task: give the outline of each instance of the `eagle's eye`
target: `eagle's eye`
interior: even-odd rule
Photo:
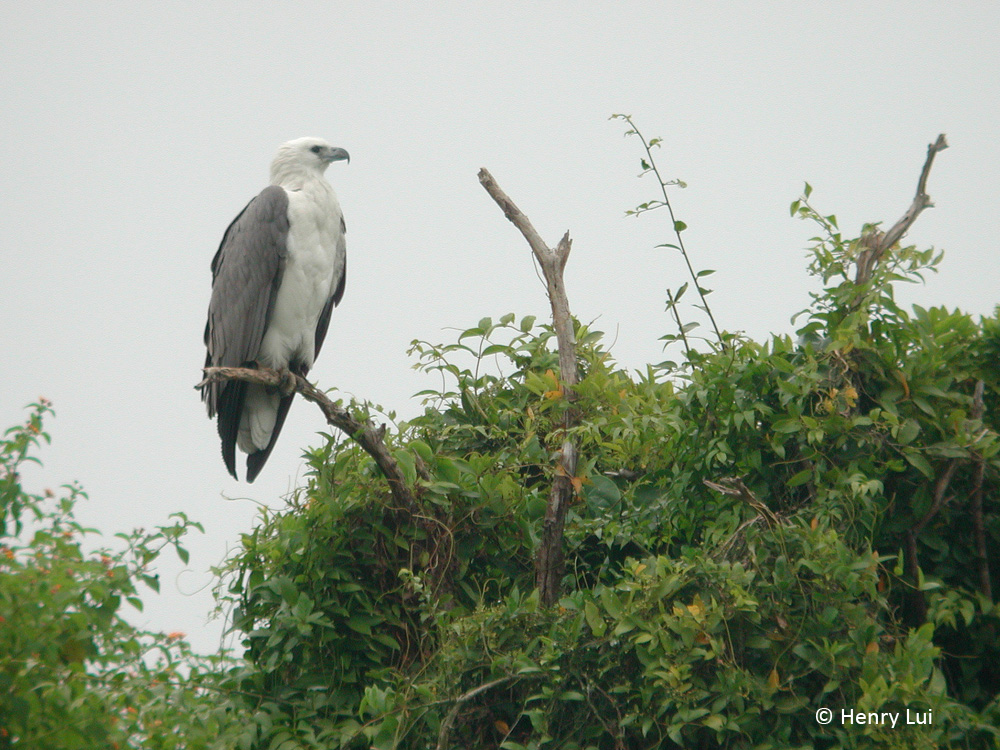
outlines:
[[[312,147],[311,147],[310,151],[316,154],[318,154],[322,151],[322,147],[317,145]]]

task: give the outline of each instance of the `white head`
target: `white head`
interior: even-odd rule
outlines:
[[[346,150],[332,146],[322,138],[304,137],[289,141],[281,145],[271,165],[271,184],[283,184],[291,180],[322,176],[329,164],[335,161],[349,160],[349,155]]]

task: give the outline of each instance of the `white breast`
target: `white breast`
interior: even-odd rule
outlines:
[[[286,367],[292,362],[300,362],[310,368],[314,362],[315,332],[320,314],[333,292],[335,281],[343,273],[345,260],[338,252],[342,231],[342,213],[334,191],[324,179],[310,181],[297,190],[287,190],[289,201],[288,212],[289,224],[286,265],[269,324],[262,341],[258,360],[262,365],[278,368]]]

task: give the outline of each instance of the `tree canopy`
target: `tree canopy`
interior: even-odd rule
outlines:
[[[809,271],[819,284],[796,319],[798,330],[760,342],[716,328],[700,339],[681,302],[691,288],[702,314],[710,314],[704,271],[694,271],[653,156],[657,140],[644,140],[643,169],[658,178],[663,197],[636,209],[669,208],[673,236],[665,249],[684,253],[693,279],[668,294],[671,330],[663,336],[672,358],[632,373],[615,364],[600,330],[573,321],[578,382],[562,378],[555,329],[532,316],[484,318],[449,343],[413,342],[416,367],[441,376],[441,387],[423,392],[424,412],[377,435],[410,493],[401,496],[365,444],[333,432],[307,454],[308,478],[282,511],[265,511],[220,574],[219,595],[247,649],[241,661],[174,656],[179,642],[129,631],[115,612],[160,546],[178,543],[187,519],[145,537],[125,536],[125,551],[87,559],[80,554],[68,507],[39,513],[46,499],[26,496],[16,470],[40,434],[45,405],[5,443],[0,617],[0,703],[7,740],[57,732],[40,717],[53,707],[94,721],[101,705],[115,708],[100,730],[124,747],[327,748],[756,748],[995,747],[1000,737],[1000,615],[991,586],[998,567],[1000,311],[980,320],[957,310],[896,304],[895,286],[916,281],[942,261],[941,252],[907,246],[872,224],[852,237],[814,206],[809,185],[790,211],[818,228],[809,251]],[[550,605],[538,592],[535,564],[555,481],[572,488],[559,541],[564,562],[557,595]],[[40,598],[54,634],[46,647],[2,640],[44,629],[20,603]],[[846,723],[842,711],[907,713],[924,723]],[[49,524],[44,534],[19,544],[25,507]],[[166,658],[157,668],[138,658],[141,637],[151,637]],[[371,424],[375,406],[339,404],[359,425]],[[579,458],[570,476],[562,459],[569,440]],[[55,575],[76,592],[72,600],[58,600]],[[820,707],[834,712],[829,724],[816,719]],[[916,196],[924,195],[931,151]],[[154,721],[168,722],[172,731],[151,731]]]

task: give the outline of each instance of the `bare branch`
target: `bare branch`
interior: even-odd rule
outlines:
[[[571,402],[575,398],[571,388],[578,383],[575,333],[563,278],[563,272],[571,250],[571,240],[567,231],[554,249],[548,247],[525,215],[501,189],[487,169],[480,169],[479,179],[484,188],[527,241],[544,275],[553,316],[553,328],[557,337],[561,380],[565,398]],[[566,512],[575,492],[573,481],[578,463],[577,447],[572,440],[566,439],[563,443],[544,518],[542,538],[536,557],[536,579],[542,604],[549,607],[558,599],[564,569],[563,534]],[[571,407],[566,412],[564,426],[567,430],[578,422],[578,411]]]
[[[554,249],[548,248],[530,221],[498,185],[488,170],[484,168],[479,171],[479,181],[509,219],[521,233],[528,243],[543,272],[552,309],[554,327],[558,342],[561,377],[565,385],[572,387],[578,380],[575,346],[575,335],[562,275],[571,250],[572,242],[567,231]]]
[[[280,372],[265,368],[256,369],[247,368],[211,367],[204,369],[205,379],[194,388],[203,388],[213,383],[235,380],[297,392],[307,400],[319,405],[329,425],[339,429],[371,456],[388,482],[394,499],[404,508],[412,513],[418,509],[417,501],[398,464],[384,443],[385,426],[377,427],[368,420],[360,420],[328,397],[304,378],[289,372]],[[429,472],[417,456],[416,466],[423,479],[429,479]]]
[[[855,284],[860,285],[870,280],[873,270],[885,252],[899,241],[909,229],[923,210],[934,205],[926,191],[927,180],[936,154],[948,147],[945,135],[941,133],[934,143],[928,145],[928,153],[920,175],[914,200],[902,217],[885,233],[875,229],[864,236],[861,241],[864,247],[856,262],[857,270]]]

